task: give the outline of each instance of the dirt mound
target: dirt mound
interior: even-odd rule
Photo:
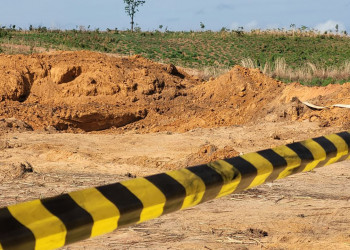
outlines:
[[[212,127],[242,124],[250,122],[289,120],[304,120],[319,121],[321,126],[341,125],[348,126],[349,110],[337,108],[322,110],[312,110],[299,101],[309,101],[317,105],[328,105],[336,103],[350,103],[350,84],[332,85],[325,87],[306,87],[296,83],[287,85],[264,75],[257,69],[249,69],[236,66],[229,72],[211,81],[205,82],[191,76],[171,65],[164,65],[152,62],[139,56],[120,58],[93,52],[79,51],[81,52],[54,52],[27,56],[21,55],[0,55],[0,117],[15,117],[26,122],[35,129],[44,129],[53,126],[56,130],[77,131],[93,131],[118,128],[115,132],[132,129],[144,132],[151,131],[185,131],[200,127]]]
[[[211,117],[216,117],[216,121],[226,125],[231,124],[240,124],[256,120],[258,112],[261,113],[261,112],[265,113],[267,106],[276,99],[285,88],[285,84],[282,83],[264,75],[257,69],[249,69],[239,66],[235,66],[231,71],[215,79],[195,88],[194,91],[200,95],[199,98],[200,102],[210,104],[212,114],[207,114],[206,120],[211,121]]]
[[[48,54],[43,54],[27,56],[22,55],[6,56],[1,56],[0,63],[0,73],[2,77],[0,81],[1,100],[10,100],[23,102],[29,98],[28,102],[52,103],[59,104],[63,101],[72,104],[90,103],[98,97],[119,96],[125,97],[122,100],[114,98],[104,99],[104,103],[123,103],[128,99],[134,100],[145,95],[147,96],[157,94],[156,98],[162,98],[161,94],[164,92],[172,92],[175,97],[177,90],[183,88],[182,81],[186,82],[186,75],[178,71],[174,65],[170,65],[166,66],[154,63],[146,59],[139,56],[135,56],[130,58],[119,58],[93,52],[79,51],[81,52],[55,52]],[[167,98],[171,95],[165,95]]]
[[[211,81],[200,83],[188,89],[186,98],[179,98],[174,101],[172,105],[158,106],[158,114],[150,115],[146,119],[126,127],[132,129],[147,128],[147,130],[153,132],[165,130],[184,132],[198,127],[205,128],[209,128],[221,126],[227,126],[263,122],[263,121],[274,122],[286,120],[303,120],[318,121],[321,126],[342,126],[347,129],[350,127],[348,122],[350,113],[348,109],[335,108],[322,110],[313,110],[301,103],[301,101],[309,101],[317,105],[330,105],[336,103],[350,103],[350,84],[339,85],[339,84],[323,87],[309,87],[303,86],[297,83],[291,84],[286,84],[271,78],[263,74],[257,69],[249,69],[239,66],[235,66],[231,71]]]
[[[36,129],[52,125],[60,130],[79,128],[88,131],[106,129],[113,126],[118,127],[146,118],[147,114],[145,107],[156,101],[168,102],[178,96],[185,95],[186,87],[194,84],[198,81],[176,69],[175,65],[163,65],[154,63],[144,58],[137,56],[129,58],[118,58],[98,53],[84,52],[57,52],[27,56],[21,55],[10,56],[1,55],[0,60],[0,95],[1,105],[0,116],[13,116],[22,118],[29,123]]]

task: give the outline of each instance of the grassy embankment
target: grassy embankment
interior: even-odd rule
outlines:
[[[126,55],[140,54],[152,60],[167,63],[203,70],[206,76],[217,75],[226,71],[234,65],[238,64],[251,67],[257,67],[271,76],[287,82],[296,81],[311,85],[324,85],[335,82],[340,83],[350,81],[350,40],[349,36],[331,35],[323,35],[312,32],[294,32],[290,31],[246,32],[230,31],[218,32],[145,32],[111,31],[107,32],[70,30],[66,31],[39,29],[35,29],[31,31],[21,31],[10,29],[0,29],[0,41],[3,53],[30,53],[35,52],[37,47],[59,50],[89,50]]]

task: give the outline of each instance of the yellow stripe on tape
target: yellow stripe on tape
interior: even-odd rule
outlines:
[[[277,178],[277,179],[281,179],[291,175],[294,169],[300,166],[301,162],[301,160],[295,152],[286,146],[280,146],[273,149],[271,149],[285,159],[287,163],[287,167],[281,172]]]
[[[273,166],[267,159],[256,153],[248,153],[250,154],[242,155],[241,157],[253,165],[257,170],[257,175],[252,182],[247,188],[247,189],[263,184],[271,173],[273,172]]]
[[[199,177],[190,171],[186,169],[180,169],[180,170],[168,172],[165,174],[167,174],[183,185],[186,190],[186,196],[182,205],[181,209],[197,205],[202,199],[206,189],[205,184],[200,177]]]
[[[80,206],[84,209],[93,217],[94,223],[92,228],[91,237],[97,236],[114,230],[117,228],[120,215],[118,208],[111,202],[102,195],[98,190],[94,188],[78,191],[73,192],[69,194],[74,201]]]
[[[0,243],[0,250],[4,250],[3,249],[1,245]]]
[[[166,202],[166,198],[164,194],[155,186],[151,182],[144,178],[138,178],[121,182],[121,184],[129,189],[142,203],[144,207],[140,215],[140,219],[138,223],[151,219],[158,217],[163,214],[163,208]]]
[[[326,152],[325,151],[322,146],[313,140],[311,139],[308,140],[300,142],[302,145],[309,149],[312,154],[314,158],[314,160],[307,164],[302,172],[307,172],[312,170],[317,166],[319,162],[325,160],[327,156]]]
[[[349,153],[349,150],[346,142],[339,136],[335,134],[331,134],[333,135],[323,136],[327,139],[332,142],[337,149],[337,153],[336,157],[330,159],[325,165],[328,165],[336,162],[343,156]]]
[[[239,184],[241,180],[241,174],[237,171],[236,171],[232,165],[227,162],[223,160],[217,160],[219,161],[209,163],[208,166],[212,168],[222,176],[224,183],[219,193],[216,198],[217,198],[233,193]]]
[[[35,200],[28,202],[22,203],[8,207],[10,212],[18,221],[31,230],[34,235],[36,239],[35,245],[35,249],[52,249],[62,247],[65,243],[66,229],[63,223],[55,216],[50,213],[42,204],[40,200]]]

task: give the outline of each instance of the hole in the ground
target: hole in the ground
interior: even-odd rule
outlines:
[[[25,94],[22,94],[24,95],[20,95],[18,98],[18,101],[21,102],[22,102],[26,101],[29,95]]]
[[[22,94],[18,96],[17,101],[22,102],[26,101],[28,98],[31,92],[32,85],[33,83],[34,73],[30,73],[28,70],[28,73],[26,75],[22,75],[22,79],[24,88],[23,93],[20,93]]]

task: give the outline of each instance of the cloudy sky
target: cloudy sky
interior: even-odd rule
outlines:
[[[135,21],[142,30],[155,30],[161,25],[171,30],[200,30],[200,22],[204,23],[206,29],[219,30],[223,27],[231,29],[242,27],[247,30],[258,28],[264,29],[273,28],[289,28],[290,24],[294,24],[298,27],[305,26],[323,31],[333,29],[337,23],[340,30],[350,31],[350,0],[244,0],[147,0],[143,7],[139,7],[140,11],[136,14]],[[109,28],[128,29],[130,21],[124,10],[124,0],[3,0],[0,11],[0,24],[7,26],[11,24],[28,29],[29,25],[37,26],[41,25],[50,28],[71,29],[81,25],[86,27],[90,25],[91,29],[99,28],[103,30]]]

